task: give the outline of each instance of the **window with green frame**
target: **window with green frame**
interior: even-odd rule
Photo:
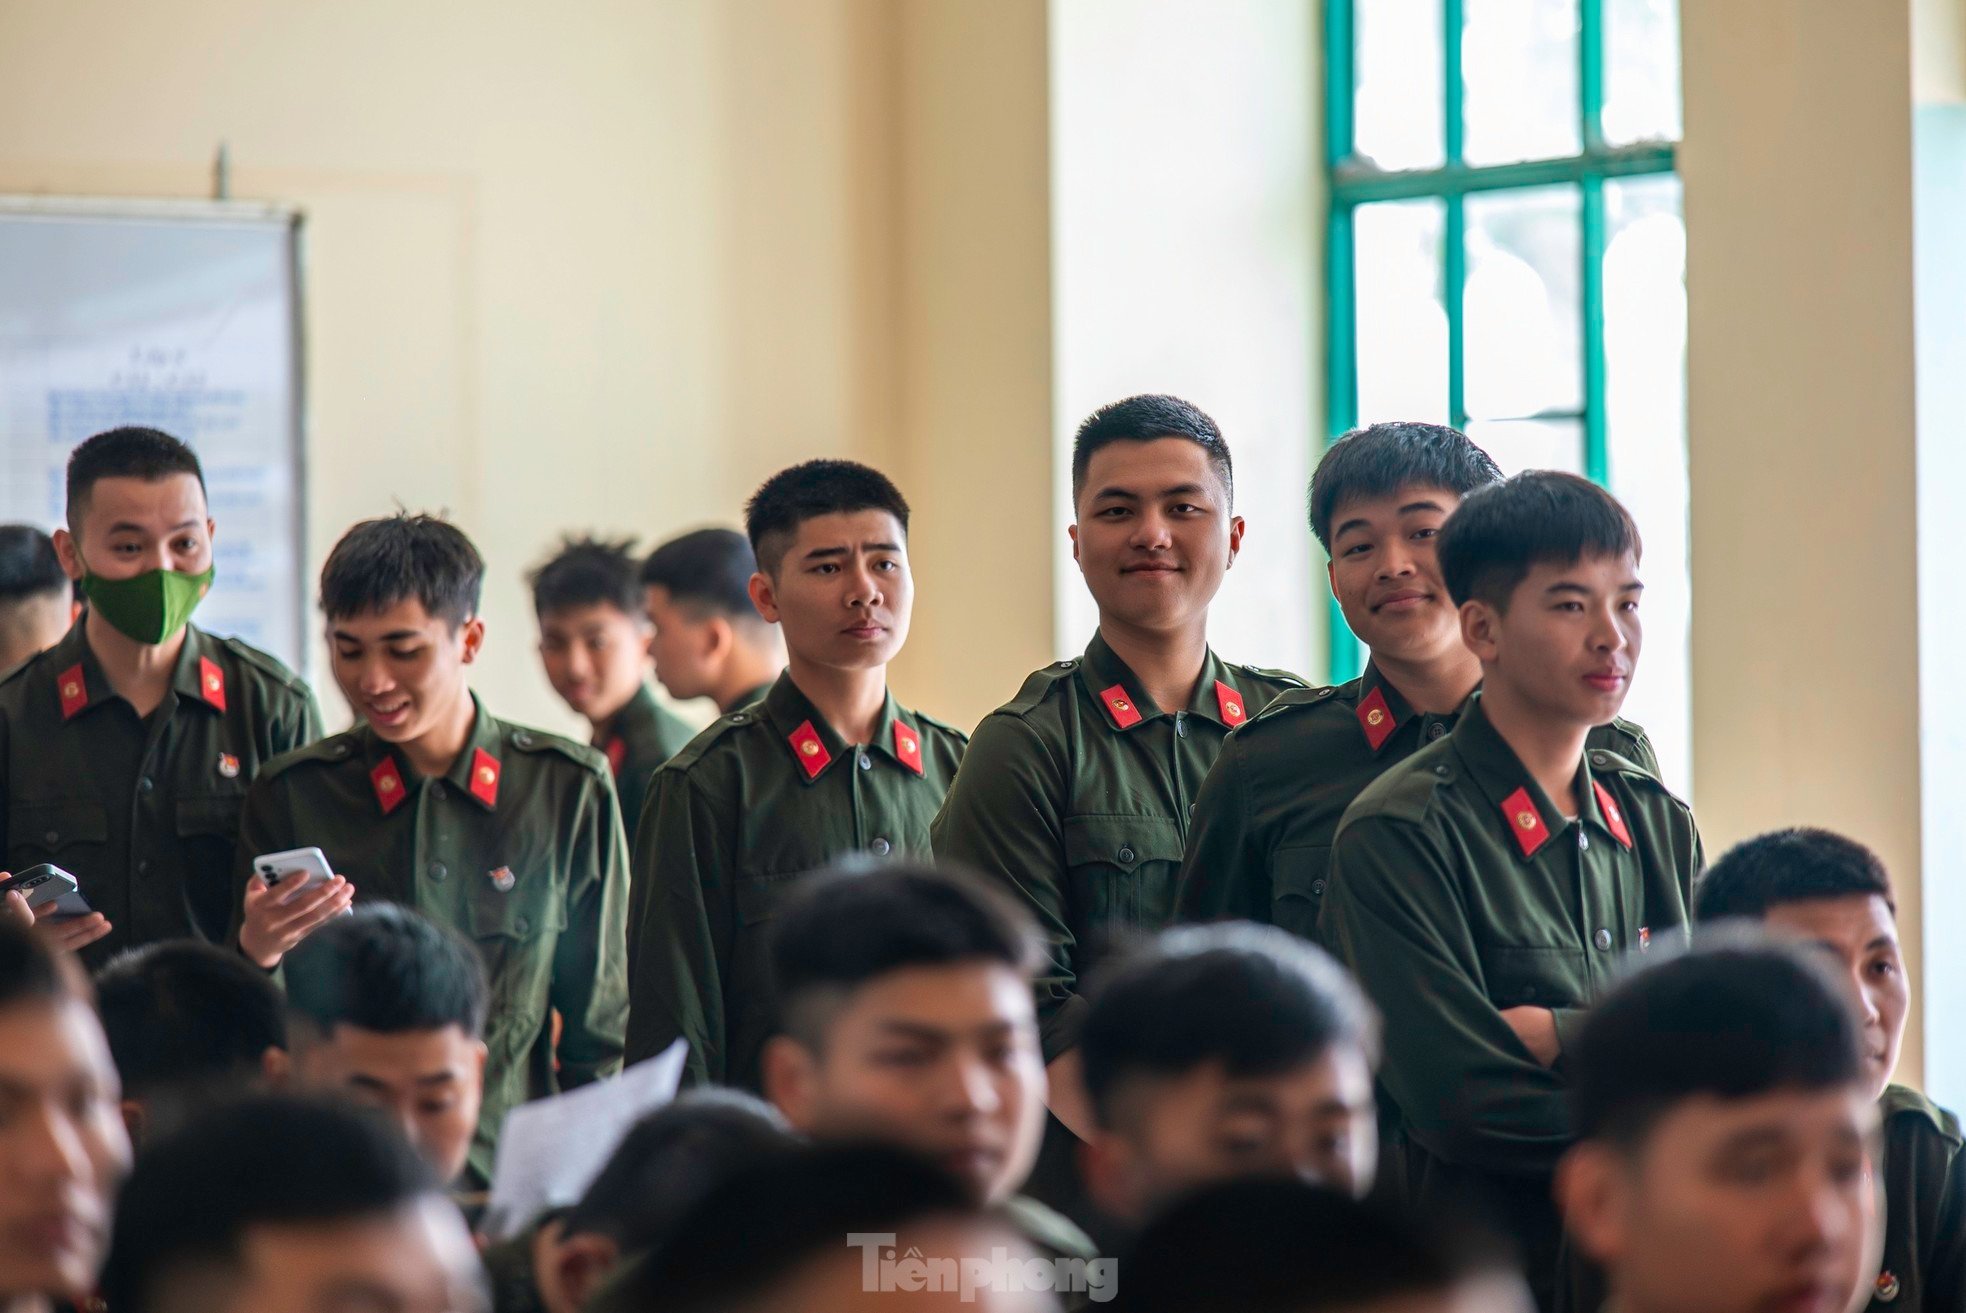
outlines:
[[[1567,468],[1607,484],[1631,507],[1646,536],[1648,678],[1637,685],[1669,769],[1685,770],[1685,641],[1684,232],[1674,160],[1680,122],[1676,0],[1327,0],[1328,332],[1328,437],[1383,419],[1435,420],[1465,430],[1506,469]],[[1363,654],[1333,607],[1330,678],[1356,676]]]

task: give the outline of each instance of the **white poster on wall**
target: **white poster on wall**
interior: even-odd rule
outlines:
[[[0,198],[0,521],[32,523],[50,531],[64,519],[66,460],[75,445],[92,434],[125,424],[158,428],[192,444],[203,465],[215,528],[215,584],[195,616],[202,629],[240,637],[300,670],[304,652],[304,598],[296,215],[272,207],[223,203],[99,203]]]

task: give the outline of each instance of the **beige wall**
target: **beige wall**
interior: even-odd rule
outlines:
[[[205,195],[216,144],[230,142],[234,195],[292,203],[306,211],[311,566],[351,521],[402,506],[450,510],[486,554],[491,641],[477,683],[506,715],[572,728],[537,672],[522,573],[569,527],[663,536],[707,521],[735,522],[747,492],[771,470],[808,455],[849,455],[888,465],[917,505],[921,606],[897,683],[903,696],[967,724],[1050,648],[1049,555],[1033,536],[1049,513],[1042,0],[959,7],[890,0],[629,0],[568,6],[242,0],[132,6],[101,0],[13,0],[0,7],[0,191],[114,195]],[[986,559],[960,523],[980,506],[1004,513]]]

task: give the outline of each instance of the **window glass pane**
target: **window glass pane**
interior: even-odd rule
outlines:
[[[1469,438],[1489,454],[1508,476],[1529,469],[1555,469],[1583,474],[1583,426],[1580,419],[1553,420],[1469,421],[1466,430]]]
[[[1646,636],[1641,663],[1624,714],[1648,727],[1668,784],[1682,793],[1690,787],[1690,579],[1687,517],[1689,500],[1685,406],[1686,334],[1685,237],[1678,178],[1664,175],[1607,181],[1605,191],[1607,245],[1604,260],[1607,443],[1611,488],[1633,514],[1644,540],[1643,576],[1648,586],[1642,608]]]
[[[1648,140],[1677,140],[1682,132],[1677,0],[1604,0],[1605,84],[1602,126],[1606,142],[1616,145]]]
[[[1441,32],[1442,0],[1354,0],[1356,77],[1354,136],[1356,154],[1386,170],[1434,167],[1444,163],[1443,131],[1444,75]]]
[[[1462,38],[1465,118],[1464,154],[1469,163],[1483,164],[1572,155],[1580,151],[1578,78],[1579,0],[1466,0]]]
[[[1469,194],[1466,200],[1467,279],[1464,294],[1466,410],[1472,418],[1512,418],[1582,410],[1580,247],[1581,243],[1580,193],[1575,186],[1564,186]]]
[[[1442,422],[1448,418],[1448,333],[1442,294],[1442,246],[1445,210],[1438,199],[1368,204],[1355,210],[1358,421],[1363,424],[1398,418]]]

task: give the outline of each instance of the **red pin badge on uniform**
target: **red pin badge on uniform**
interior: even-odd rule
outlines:
[[[787,739],[802,770],[809,780],[817,777],[830,763],[831,757],[824,743],[814,728],[811,721],[807,719]]]
[[[201,695],[208,705],[222,713],[227,709],[226,683],[222,669],[209,658],[201,657],[199,662]]]
[[[403,780],[392,757],[386,756],[370,772],[373,790],[384,815],[389,815],[405,800],[406,794]]]
[[[618,776],[625,761],[627,746],[624,739],[619,736],[613,736],[607,743],[604,750],[611,772]]]
[[[57,690],[62,714],[65,721],[71,718],[88,705],[89,699],[85,676],[81,665],[77,664],[57,676]]]
[[[898,718],[893,722],[894,747],[896,758],[919,776],[925,775],[920,739],[918,733]]]
[[[1627,851],[1633,848],[1633,840],[1621,808],[1602,783],[1593,780],[1593,789],[1608,829]]]
[[[1376,752],[1398,727],[1382,690],[1375,687],[1362,698],[1357,709],[1358,720],[1372,750]]]
[[[1143,716],[1123,686],[1117,684],[1102,691],[1098,694],[1121,729],[1129,728],[1143,721]]]
[[[1519,788],[1503,801],[1502,809],[1512,835],[1525,856],[1533,855],[1549,838],[1549,832],[1526,788]]]
[[[1230,685],[1221,681],[1216,681],[1215,690],[1218,701],[1218,706],[1223,722],[1232,728],[1241,725],[1247,719],[1245,706],[1240,694]]]
[[[497,801],[501,769],[499,761],[481,747],[474,752],[470,783],[470,793],[488,807],[494,807]]]

